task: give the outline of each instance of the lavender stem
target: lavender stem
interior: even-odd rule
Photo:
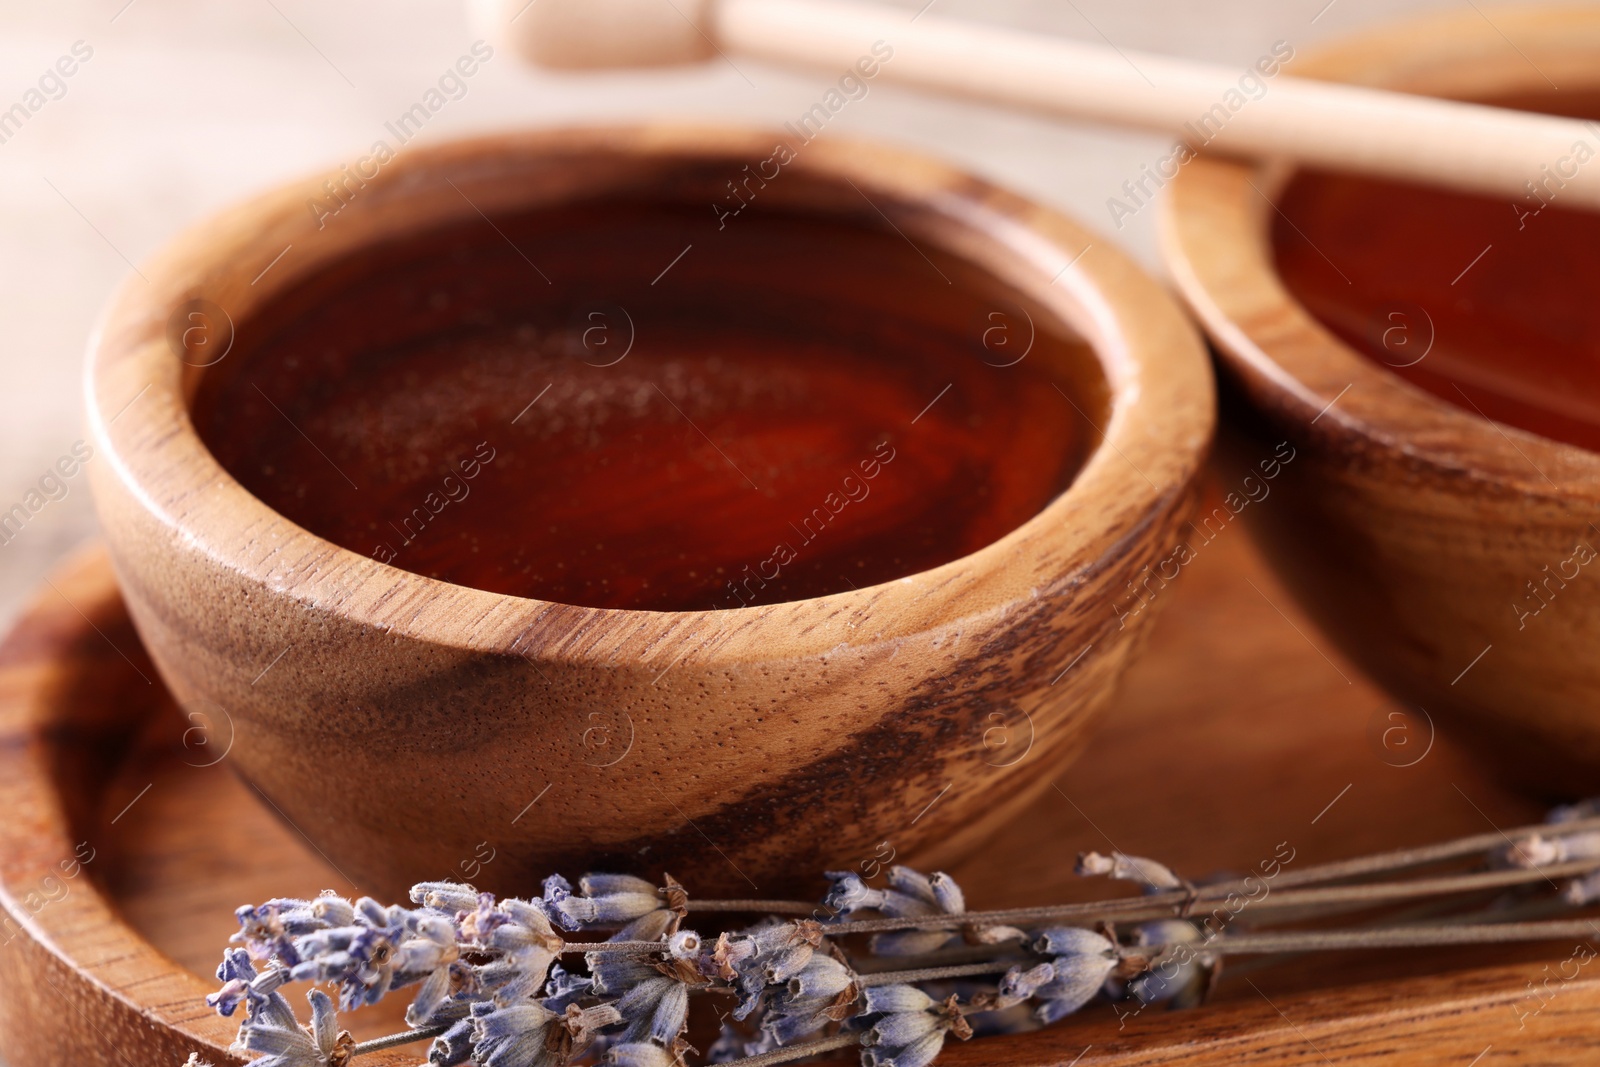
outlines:
[[[437,1024],[417,1028],[358,1043],[353,1048],[352,1055],[361,1055],[385,1050],[437,1037],[449,1029],[449,1024]]]
[[[1595,938],[1600,936],[1600,921],[1580,920],[1491,924],[1458,924],[1384,928],[1369,930],[1319,931],[1225,935],[1201,942],[1176,942],[1156,947],[1160,953],[1183,947],[1202,953],[1265,953],[1415,947]]]
[[[859,1045],[861,1035],[850,1033],[803,1043],[752,1056],[725,1062],[724,1067],[765,1067]]]
[[[885,971],[858,975],[858,984],[863,987],[870,987],[893,984],[906,984],[944,979],[1004,973],[1018,964],[1015,959],[992,961],[970,964],[891,971]]]
[[[668,947],[666,941],[660,940],[651,941],[635,940],[629,941],[579,942],[565,942],[560,950],[560,954],[567,955],[592,953],[605,954],[645,954],[665,951]]]
[[[766,915],[809,916],[820,910],[826,911],[817,904],[798,901],[742,899],[710,900],[690,898],[687,906],[690,913],[709,912],[730,912]]]

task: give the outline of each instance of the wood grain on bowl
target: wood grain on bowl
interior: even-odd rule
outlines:
[[[1285,438],[1305,455],[1277,488],[1286,506],[1261,510],[1256,527],[1271,557],[1323,626],[1374,676],[1475,743],[1510,775],[1544,793],[1591,794],[1600,771],[1600,660],[1592,654],[1600,625],[1600,584],[1586,571],[1600,544],[1600,454],[1491,420],[1473,405],[1471,384],[1448,402],[1359,351],[1295,299],[1276,271],[1270,232],[1292,225],[1277,199],[1290,176],[1281,170],[1202,159],[1188,166],[1174,183],[1163,224],[1166,255],[1186,299],[1206,327],[1220,356],[1226,419],[1251,456]],[[1492,27],[1472,11],[1388,28],[1297,61],[1299,74],[1443,95],[1498,99],[1599,87],[1600,15],[1588,8],[1505,11]],[[1439,313],[1440,328],[1474,328],[1465,288],[1435,285],[1457,303]],[[1369,323],[1373,331],[1400,324],[1424,345],[1427,310],[1407,307],[1398,321]],[[1508,342],[1492,355],[1509,374],[1520,365],[1517,345]],[[1501,298],[1492,287],[1474,294],[1479,301]],[[1561,226],[1554,212],[1536,225]],[[1529,325],[1530,345],[1545,323]],[[1454,337],[1457,347],[1482,343]]]
[[[699,128],[512,134],[402,153],[327,218],[306,206],[328,195],[321,176],[274,192],[184,235],[116,298],[91,353],[90,410],[96,445],[107,453],[93,488],[119,581],[144,644],[183,708],[223,708],[238,728],[231,766],[362,885],[390,894],[468,862],[486,838],[500,851],[486,887],[522,886],[538,872],[606,867],[695,878],[710,890],[779,892],[798,872],[855,862],[892,831],[907,854],[939,862],[973,851],[1074,755],[1148,626],[1149,613],[1120,619],[1111,602],[1176,540],[1213,427],[1213,389],[1198,338],[1173,302],[1126,258],[1062,217],[927,159],[851,143],[808,144],[759,195],[773,208],[894,234],[930,258],[958,257],[1090,347],[1103,413],[1062,392],[1057,418],[1092,422],[1096,443],[1068,488],[1018,527],[962,557],[886,582],[809,599],[721,610],[645,611],[541,601],[436,581],[325,541],[248,493],[202,445],[189,410],[216,357],[171,344],[169,324],[203,307],[255,343],[263,309],[308,277],[414,237],[554,206],[630,197],[702,206],[706,245],[716,241],[725,183],[774,153],[772,135]],[[982,740],[996,720],[1024,716],[1038,725],[1038,771],[999,775]]]

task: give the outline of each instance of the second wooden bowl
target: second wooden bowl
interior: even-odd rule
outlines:
[[[971,850],[1058,774],[1136,650],[1150,614],[1114,610],[1140,568],[1169,551],[1212,434],[1214,396],[1200,341],[1172,300],[1126,259],[1060,216],[925,159],[859,145],[810,144],[762,194],[763,202],[901,236],[931,254],[956,256],[1030,300],[1087,341],[1104,388],[1103,437],[1070,487],[1025,524],[971,555],[905,578],[814,599],[724,610],[642,611],[543,602],[440,582],[346,550],[294,524],[245,491],[204,447],[189,414],[204,368],[184,365],[167,341],[171,316],[203,298],[250,333],[262,304],[314,271],[370,247],[447,225],[613,196],[674,196],[706,223],[686,239],[713,241],[726,177],[773,153],[772,135],[728,131],[643,129],[510,135],[401,153],[325,226],[305,205],[326,196],[321,177],[272,193],[185,236],[119,295],[92,349],[89,404],[97,448],[94,490],[116,571],[143,641],[181,704],[232,722],[232,762],[275,808],[362,885],[393,895],[418,878],[472,877],[488,888],[526,892],[540,876],[603,869],[674,873],[707,891],[770,893],[829,869],[916,855],[937,863]]]
[[[1547,792],[1591,794],[1600,771],[1600,582],[1579,571],[1600,544],[1600,455],[1485,418],[1468,399],[1453,403],[1418,387],[1346,343],[1294,297],[1275,267],[1271,230],[1295,224],[1276,204],[1291,177],[1286,171],[1203,158],[1186,166],[1173,185],[1164,220],[1164,251],[1186,300],[1207,329],[1219,355],[1227,421],[1241,432],[1242,447],[1227,449],[1249,467],[1295,455],[1267,500],[1251,505],[1250,516],[1273,561],[1329,634],[1373,676],[1466,738],[1523,783]],[[1501,10],[1492,25],[1473,11],[1390,27],[1297,61],[1294,74],[1449,97],[1494,100],[1542,96],[1561,111],[1560,96],[1600,89],[1600,14],[1593,9]],[[1443,285],[1483,242],[1475,241],[1437,284],[1458,315],[1470,287]],[[1493,303],[1510,299],[1474,278],[1477,299]],[[1423,311],[1413,309],[1416,350],[1423,351]],[[1514,224],[1514,203],[1483,209]],[[1512,367],[1525,356],[1509,346],[1502,357]],[[1540,226],[1562,226],[1553,212]]]

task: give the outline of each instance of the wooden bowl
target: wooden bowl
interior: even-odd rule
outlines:
[[[822,870],[911,856],[939,864],[971,851],[1059,774],[1138,646],[1149,615],[1113,609],[1139,570],[1168,551],[1190,508],[1214,422],[1212,383],[1198,338],[1174,303],[1126,258],[1062,217],[930,160],[853,143],[811,143],[762,194],[795,209],[872,228],[890,224],[918,249],[958,256],[1038,305],[1090,344],[1106,398],[1102,437],[1072,485],[1022,526],[969,556],[899,580],[809,600],[724,610],[669,612],[592,608],[524,599],[431,580],[343,549],[291,523],[246,492],[201,444],[188,410],[206,369],[175,357],[168,323],[198,307],[251,331],[255,309],[312,271],[364,248],[466,219],[611,195],[670,193],[696,204],[716,202],[726,176],[772,154],[773,135],[721,130],[647,128],[506,135],[403,152],[329,220],[306,209],[325,194],[322,176],[280,189],[190,231],[120,291],[90,349],[89,404],[96,448],[94,492],[116,572],[143,642],[182,706],[232,723],[231,763],[288,821],[361,885],[393,895],[418,878],[470,877],[485,888],[526,892],[546,873],[617,869],[692,878],[702,892],[767,893],[815,881]]]
[[[1600,764],[1600,659],[1593,654],[1600,623],[1600,583],[1582,577],[1554,589],[1552,603],[1531,622],[1518,607],[1580,544],[1600,545],[1600,455],[1487,419],[1414,386],[1338,338],[1294,298],[1275,269],[1270,239],[1278,196],[1292,176],[1284,169],[1203,158],[1183,167],[1170,192],[1162,222],[1165,256],[1188,303],[1208,331],[1218,356],[1229,453],[1250,468],[1280,448],[1295,455],[1269,500],[1251,506],[1249,520],[1281,573],[1331,637],[1383,685],[1442,720],[1520,782],[1545,792],[1592,794]],[[1492,24],[1473,10],[1392,26],[1309,55],[1292,64],[1298,75],[1456,98],[1507,99],[1550,93],[1548,78],[1564,91],[1600,88],[1600,12],[1585,8],[1497,10]]]

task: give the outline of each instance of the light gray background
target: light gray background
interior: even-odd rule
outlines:
[[[95,49],[62,98],[49,103],[0,148],[0,196],[5,207],[0,243],[0,510],[11,507],[81,434],[80,374],[85,342],[110,291],[177,230],[285,178],[347,161],[363,153],[389,120],[415,102],[476,37],[461,3],[450,0],[37,0],[8,0],[0,8],[0,108],[10,107],[78,39]],[[844,108],[823,136],[870,136],[922,148],[1073,214],[1132,250],[1155,270],[1153,212],[1140,212],[1120,231],[1112,231],[1105,200],[1163,148],[1166,139],[1028,117],[876,84],[867,98]],[[753,86],[724,63],[645,74],[555,76],[527,69],[503,49],[470,82],[470,93],[435,115],[420,136],[423,142],[510,127],[663,117],[782,124],[814,104],[832,77],[736,61]],[[1401,13],[1441,7],[1469,8],[1474,0],[1219,0],[934,0],[930,13],[990,21],[1137,50],[1166,52],[1244,66],[1281,38],[1299,48]],[[0,554],[0,618],[9,618],[52,563],[95,530],[82,475],[65,498],[44,508]]]

